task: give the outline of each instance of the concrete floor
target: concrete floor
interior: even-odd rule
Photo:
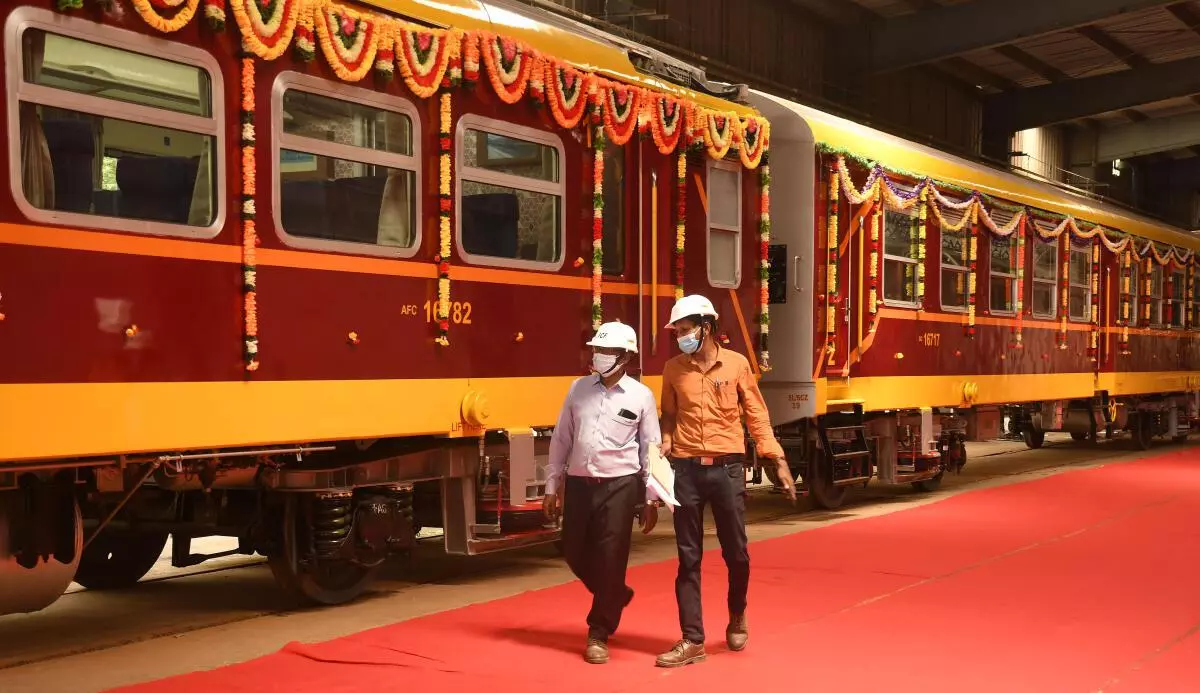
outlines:
[[[553,548],[543,547],[476,558],[446,556],[439,541],[425,541],[411,561],[390,565],[369,595],[342,607],[296,609],[281,596],[261,558],[229,557],[182,571],[171,568],[167,555],[137,588],[115,592],[90,592],[75,587],[51,607],[35,614],[0,617],[0,691],[15,693],[26,691],[84,693],[237,662],[273,652],[290,641],[321,641],[433,613],[566,582],[572,578]],[[859,518],[885,514],[977,488],[1013,483],[1070,469],[1126,461],[1174,447],[1162,443],[1149,453],[1137,453],[1126,439],[1102,443],[1095,447],[1074,444],[1063,436],[1049,436],[1045,449],[1030,452],[1020,443],[998,441],[968,444],[969,462],[961,475],[948,477],[939,493],[917,494],[909,488],[876,485],[854,490],[845,507],[835,512],[815,510],[803,498],[795,508],[765,487],[753,490],[747,521],[752,542]],[[658,529],[650,536],[636,535],[631,560],[632,564],[673,559],[675,554],[669,518],[664,509]],[[225,540],[212,539],[208,546],[194,545],[195,552],[225,549]]]

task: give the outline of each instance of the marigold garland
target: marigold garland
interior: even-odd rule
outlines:
[[[738,116],[731,112],[725,112],[705,111],[704,116],[706,120],[703,131],[704,143],[710,157],[719,160],[724,159],[733,145],[737,135]]]
[[[241,61],[241,101],[242,203],[241,214],[243,235],[242,242],[242,258],[244,309],[244,351],[245,369],[251,373],[259,368],[256,263],[257,236],[256,231],[256,181],[255,156],[256,150],[255,115],[255,64],[252,57],[246,56]]]
[[[443,84],[446,73],[460,53],[463,42],[463,33],[458,30],[437,30],[401,23],[396,32],[396,45],[401,74],[409,90],[418,97],[424,99],[432,97]]]
[[[838,214],[840,182],[836,165],[830,165],[830,176],[828,196],[827,225],[827,282],[825,295],[826,309],[826,346],[831,362],[836,349],[836,326],[837,320],[836,297],[838,293],[837,259],[839,230]]]
[[[1100,328],[1099,323],[1100,273],[1100,245],[1093,241],[1092,245],[1091,272],[1091,316],[1091,335],[1088,356],[1093,361],[1097,361],[1099,353],[1098,349]]]
[[[394,78],[396,61],[395,50],[399,28],[396,22],[389,20],[381,21],[378,31],[377,47],[374,62],[375,73],[383,82],[389,82]]]
[[[285,52],[296,34],[302,7],[309,23],[315,10],[315,3],[298,0],[275,0],[264,7],[256,0],[229,0],[245,48],[263,60],[274,60]],[[307,36],[310,47],[312,47],[311,22]],[[301,41],[297,40],[297,51],[302,50]],[[262,14],[264,9],[270,12],[266,15]]]
[[[480,49],[489,79],[497,96],[504,102],[511,105],[519,102],[525,95],[533,62],[534,51],[519,41],[483,31],[480,38]]]
[[[979,216],[980,208],[976,198],[976,204],[971,207],[971,220],[968,226],[967,253],[968,272],[967,285],[967,317],[966,334],[967,338],[973,338],[975,334],[977,303],[977,253]],[[1018,277],[1024,269],[1020,259],[1022,255],[1018,252]],[[1022,296],[1019,289],[1018,294],[1018,317],[1020,314],[1020,304]],[[1020,331],[1017,330],[1017,342],[1020,343]]]
[[[131,0],[135,10],[149,26],[162,33],[173,33],[183,28],[193,19],[199,6],[199,0],[159,0],[155,2],[148,0]],[[177,9],[175,13],[168,17],[159,13],[159,8],[168,9]]]
[[[1069,271],[1070,249],[1070,239],[1066,237],[1065,249],[1062,240],[1058,241],[1061,259],[1060,290],[1060,327],[1057,337],[1059,350],[1065,350],[1068,346],[1068,333],[1067,329],[1069,309]]]
[[[650,134],[659,152],[664,155],[671,155],[679,146],[687,126],[687,109],[681,101],[672,97],[660,94],[656,94],[643,99],[643,103],[647,113]]]
[[[335,74],[344,81],[353,82],[362,80],[372,69],[379,42],[380,18],[369,13],[360,12],[347,6],[327,3],[315,9],[315,24],[322,51]]]
[[[770,203],[770,174],[768,161],[760,157],[761,163],[759,180],[760,186],[760,263],[759,271],[760,287],[760,311],[759,315],[760,331],[760,355],[759,359],[761,372],[771,371],[769,359],[769,287],[770,273],[769,248],[771,236]]]
[[[1120,291],[1121,295],[1120,303],[1121,307],[1119,322],[1121,329],[1118,348],[1122,355],[1129,355],[1129,327],[1134,308],[1133,303],[1133,285],[1132,278],[1133,256],[1132,249],[1127,249],[1120,255],[1121,277]]]
[[[577,126],[584,115],[590,102],[589,91],[592,86],[592,76],[588,73],[575,69],[562,61],[547,61],[544,72],[544,87],[554,120],[560,127],[569,130]]]
[[[686,237],[686,230],[687,152],[682,150],[677,153],[676,202],[676,233],[674,259],[675,279],[675,285],[674,292],[676,301],[684,297],[684,273],[685,267],[684,256]]]
[[[917,246],[917,287],[915,299],[918,311],[924,310],[925,304],[925,261],[927,254],[927,202],[928,186],[922,185],[919,195],[919,208],[916,222],[917,226],[916,242]]]
[[[639,113],[643,97],[643,91],[639,88],[612,82],[605,80],[598,85],[602,106],[602,114],[606,135],[610,143],[617,146],[622,146],[630,140],[637,129]]]
[[[868,282],[867,289],[868,295],[869,331],[874,330],[877,326],[879,310],[882,304],[879,295],[879,278],[881,258],[880,251],[880,241],[882,218],[882,192],[877,185],[871,198],[872,206],[870,213],[868,242],[869,248],[870,266],[868,270]]]
[[[742,142],[739,148],[739,157],[744,167],[752,170],[759,166],[765,152],[769,146],[770,130],[770,124],[766,119],[755,116],[749,116],[741,121],[741,132]]]
[[[603,194],[604,152],[606,144],[602,127],[597,127],[593,136],[593,199],[592,246],[593,250],[592,267],[592,300],[591,313],[593,330],[598,330],[603,322],[602,315],[603,221],[604,201]]]
[[[438,334],[434,341],[441,346],[449,346],[448,334],[450,309],[450,287],[451,225],[453,164],[451,134],[452,118],[452,97],[450,93],[443,93],[440,97],[439,116],[439,252],[435,259],[438,275],[438,295],[437,312]]]

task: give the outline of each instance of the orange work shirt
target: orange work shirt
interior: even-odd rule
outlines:
[[[719,347],[715,364],[705,372],[689,355],[681,354],[670,359],[664,367],[661,406],[663,417],[663,433],[671,435],[672,457],[708,457],[729,454],[744,454],[746,450],[742,420],[743,414],[760,456],[768,458],[781,458],[785,455],[774,435],[764,401],[747,359],[737,352]]]

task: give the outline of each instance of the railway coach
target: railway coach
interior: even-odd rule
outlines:
[[[786,191],[772,208],[771,283],[772,369],[761,385],[794,471],[819,506],[838,507],[850,489],[873,478],[932,490],[967,461],[964,440],[997,437],[1001,416],[1009,417],[1030,448],[1042,447],[1046,431],[1067,431],[1078,442],[1127,431],[1143,450],[1157,437],[1185,439],[1196,419],[1200,361],[1197,236],[1054,184],[969,162],[773,96],[754,92],[749,99],[772,123],[772,187]]]
[[[240,553],[266,555],[282,587],[314,601],[336,604],[358,595],[387,556],[408,550],[421,528],[441,528],[448,552],[478,554],[557,539],[541,514],[548,435],[569,382],[588,370],[583,344],[601,320],[619,319],[640,328],[640,375],[656,387],[672,342],[659,332],[678,289],[716,287],[730,347],[754,354],[763,310],[760,276],[768,123],[730,87],[707,83],[700,71],[517,3],[468,0],[110,0],[8,2],[0,12],[3,35],[6,143],[0,202],[0,613],[37,610],[54,601],[73,580],[91,589],[133,585],[168,546],[175,566],[200,563],[193,537],[236,536]]]

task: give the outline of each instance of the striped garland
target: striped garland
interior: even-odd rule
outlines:
[[[760,368],[762,372],[770,371],[769,358],[769,281],[770,277],[769,248],[771,235],[770,206],[770,176],[769,163],[766,158],[762,158],[759,166],[760,200],[760,266],[759,270],[760,288]]]
[[[438,286],[437,318],[438,334],[434,341],[441,346],[449,346],[448,332],[449,326],[450,302],[451,212],[453,205],[452,194],[453,165],[451,136],[452,112],[452,98],[449,92],[440,95],[439,112],[439,254],[434,258],[437,264]]]
[[[244,359],[246,372],[255,372],[259,367],[257,298],[256,279],[256,249],[258,242],[255,223],[256,171],[255,94],[255,61],[250,55],[244,55],[241,64],[242,99],[241,104],[242,202],[241,213],[243,237],[242,244],[243,295],[244,303]]]
[[[598,330],[602,323],[602,283],[603,261],[603,210],[604,206],[603,191],[605,136],[603,127],[597,126],[593,136],[593,217],[592,230],[593,234],[592,291],[591,317],[593,330]]]
[[[686,236],[686,229],[687,153],[685,149],[681,149],[677,154],[676,203],[676,233],[674,258],[675,274],[675,284],[674,293],[676,301],[684,297],[684,255]]]

